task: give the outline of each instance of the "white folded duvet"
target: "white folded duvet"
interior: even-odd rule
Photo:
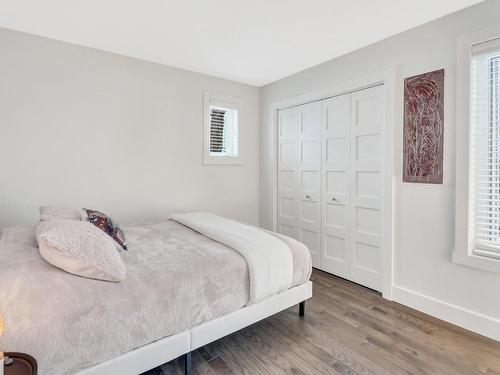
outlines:
[[[256,303],[266,298],[289,289],[292,285],[293,273],[293,262],[291,249],[284,241],[262,229],[205,212],[195,212],[191,213],[171,215],[170,219],[178,222],[202,234],[239,252],[245,259],[248,265],[250,286],[250,299],[248,304]]]

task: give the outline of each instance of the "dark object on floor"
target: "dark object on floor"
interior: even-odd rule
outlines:
[[[13,363],[4,367],[4,375],[37,375],[37,363],[35,359],[31,356],[27,354],[14,352],[6,352],[4,356],[11,358]]]

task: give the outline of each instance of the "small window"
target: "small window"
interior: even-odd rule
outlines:
[[[473,254],[500,259],[500,39],[495,39],[472,46],[471,75],[471,96],[470,159],[471,183],[470,189],[471,221]]]
[[[208,93],[205,93],[205,103],[204,107],[205,115],[204,160],[204,164],[239,164],[239,139],[238,135],[239,127],[239,112],[237,103],[234,99]]]

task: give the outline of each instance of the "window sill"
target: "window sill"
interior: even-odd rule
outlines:
[[[472,254],[467,253],[469,252],[458,250],[454,250],[452,258],[454,263],[478,269],[486,270],[491,272],[500,273],[500,260]]]

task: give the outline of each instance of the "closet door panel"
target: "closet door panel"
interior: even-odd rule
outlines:
[[[299,205],[298,198],[298,168],[299,164],[298,143],[299,111],[294,108],[278,112],[278,231],[288,236],[299,239],[299,224],[298,209]]]
[[[349,188],[350,130],[350,95],[349,94],[322,101],[322,119],[323,123],[322,152],[322,239],[321,265],[324,270],[343,277],[349,277],[349,256],[350,248],[349,237],[350,233],[349,228]]]
[[[300,115],[299,135],[300,151],[300,170],[311,171],[320,172],[321,157],[321,103],[316,102],[299,107]],[[319,183],[319,174],[316,181]]]
[[[321,103],[317,102],[298,107],[299,115],[299,126],[298,130],[299,148],[298,184],[299,188],[298,196],[299,202],[299,240],[308,246],[311,253],[314,267],[320,267],[321,220],[321,111]]]
[[[381,290],[382,279],[381,274],[382,245],[383,191],[382,177],[383,169],[383,136],[385,107],[384,100],[384,86],[379,86],[351,94],[351,204],[351,242],[352,254],[350,264],[350,279],[364,285],[377,290]]]
[[[295,238],[307,245],[311,252],[313,266],[377,290],[382,290],[381,264],[383,241],[383,148],[385,112],[384,87],[380,86],[281,111],[278,116],[279,135],[278,176],[278,230],[282,233]]]

